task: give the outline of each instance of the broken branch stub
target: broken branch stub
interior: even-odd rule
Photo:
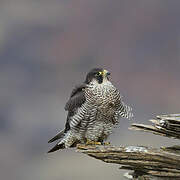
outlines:
[[[180,139],[180,114],[171,114],[169,115],[161,115],[157,116],[157,119],[155,119],[149,120],[154,124],[152,125],[147,125],[135,123],[132,124],[130,129],[137,130],[139,130],[147,132],[151,132],[151,133],[159,135],[173,138]]]

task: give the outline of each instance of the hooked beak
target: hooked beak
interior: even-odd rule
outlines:
[[[106,77],[110,75],[110,72],[106,70],[103,70],[103,75]]]

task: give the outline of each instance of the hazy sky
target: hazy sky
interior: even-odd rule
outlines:
[[[147,121],[159,114],[174,113],[179,112],[180,102],[180,29],[180,1],[176,0],[154,0],[148,1],[138,0],[134,1],[126,0],[116,0],[112,1],[104,0],[59,0],[41,0],[37,1],[31,0],[5,0],[0,2],[0,111],[0,141],[1,145],[0,160],[0,173],[3,180],[9,179],[26,180],[39,179],[48,180],[104,179],[122,179],[123,171],[118,170],[118,166],[104,163],[74,152],[74,150],[65,150],[49,155],[45,154],[51,146],[47,142],[58,130],[63,128],[67,114],[64,110],[64,106],[74,86],[84,80],[87,72],[94,67],[103,67],[109,70],[112,75],[111,79],[123,96],[126,103],[132,106],[135,115],[134,122],[150,123]],[[122,119],[119,126],[110,137],[111,143],[117,145],[150,145],[156,147],[173,144],[177,141],[148,134],[127,130],[132,122]]]

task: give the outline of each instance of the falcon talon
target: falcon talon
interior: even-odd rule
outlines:
[[[102,143],[100,142],[93,141],[89,140],[87,140],[86,145],[102,145]]]
[[[102,142],[112,133],[112,128],[119,123],[119,117],[129,118],[133,117],[130,107],[126,105],[122,100],[122,96],[116,87],[114,86],[109,78],[110,73],[108,71],[101,68],[94,68],[87,74],[84,82],[77,86],[73,89],[69,99],[65,106],[65,110],[68,111],[67,118],[64,129],[56,134],[56,136],[49,140],[49,143],[59,140],[59,141],[49,152],[53,152],[62,149],[66,148],[75,147],[79,142],[88,144],[101,145],[110,145],[107,143],[95,142],[100,139]],[[85,141],[87,140],[91,140],[91,143]]]
[[[95,145],[102,145],[102,143],[100,142],[94,142]]]
[[[110,142],[105,142],[102,144],[106,145],[110,145]]]

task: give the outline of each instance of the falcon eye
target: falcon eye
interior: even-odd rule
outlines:
[[[102,75],[102,72],[98,72],[97,71],[96,76],[98,76]]]

